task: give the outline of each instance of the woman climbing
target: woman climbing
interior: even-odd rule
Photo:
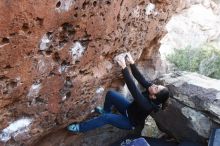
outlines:
[[[109,124],[121,129],[131,130],[138,126],[143,126],[146,118],[152,111],[158,111],[160,108],[165,109],[167,101],[169,97],[169,93],[168,89],[164,86],[160,85],[156,85],[149,82],[144,78],[137,68],[132,57],[131,57],[130,53],[126,53],[126,55],[119,56],[116,60],[119,65],[122,69],[122,73],[126,84],[130,92],[134,99],[131,103],[124,98],[121,94],[113,90],[109,90],[106,95],[103,108],[97,106],[95,109],[96,112],[100,113],[100,116],[94,118],[80,123],[75,123],[71,124],[67,127],[68,131],[76,133],[79,132],[84,132]],[[133,80],[130,75],[125,59],[130,63],[131,72],[135,78],[147,91],[142,92],[137,88]],[[115,114],[111,113],[112,108],[113,106],[117,109],[120,114]]]

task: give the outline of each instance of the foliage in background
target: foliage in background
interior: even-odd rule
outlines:
[[[174,64],[177,68],[178,69],[184,71],[198,72],[199,73],[208,76],[212,78],[220,79],[220,50],[210,45],[204,45],[203,47],[199,48],[193,48],[189,47],[182,49],[175,49],[173,53],[166,56],[167,60]]]

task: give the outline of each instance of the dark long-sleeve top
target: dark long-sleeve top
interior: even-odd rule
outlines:
[[[158,106],[153,103],[149,98],[148,88],[153,84],[149,82],[148,82],[139,71],[134,63],[130,65],[132,73],[135,78],[142,86],[146,88],[146,90],[145,92],[141,92],[137,87],[132,78],[127,67],[121,70],[126,84],[130,92],[134,99],[134,100],[130,105],[127,110],[129,119],[135,126],[138,125],[143,125],[146,118],[152,111],[157,110]]]

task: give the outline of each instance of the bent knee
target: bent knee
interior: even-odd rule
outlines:
[[[113,119],[112,114],[111,114],[105,113],[107,114],[102,114],[101,117],[102,121],[107,124],[111,124],[111,122]]]
[[[113,95],[116,91],[115,91],[111,89],[112,90],[108,90],[106,94],[107,97],[109,97]]]

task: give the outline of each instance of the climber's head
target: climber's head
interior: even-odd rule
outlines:
[[[167,105],[167,101],[170,95],[169,91],[167,87],[160,85],[156,85],[154,84],[148,88],[149,93],[150,95],[149,97],[152,101],[153,99],[153,102],[159,105],[160,104],[162,104],[162,109],[165,109]]]
[[[162,91],[162,90],[166,88],[165,86],[162,86],[162,85],[155,85],[155,84],[153,84],[148,89],[150,95],[155,95]],[[153,96],[152,96],[153,97]],[[155,98],[156,98],[156,97]],[[153,99],[154,99],[154,98]]]

